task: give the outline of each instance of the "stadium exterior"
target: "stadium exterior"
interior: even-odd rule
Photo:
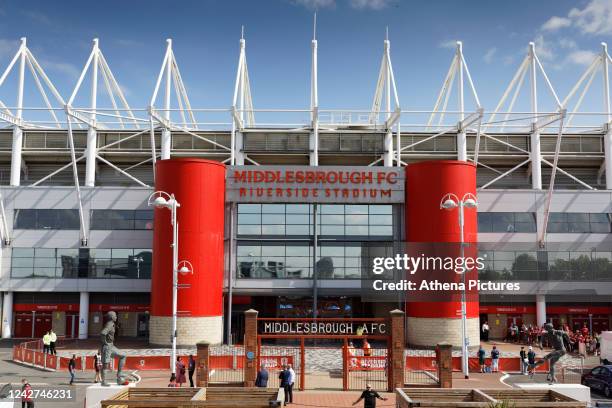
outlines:
[[[312,39],[311,106],[307,109],[256,110],[252,102],[244,42],[242,38],[231,109],[192,109],[169,39],[149,108],[131,109],[96,41],[73,93],[66,99],[58,93],[24,40],[0,80],[0,87],[10,78],[16,77],[17,105],[0,100],[0,144],[2,337],[37,337],[51,327],[61,336],[82,338],[99,333],[105,311],[118,310],[122,335],[149,337],[152,343],[168,343],[170,326],[165,314],[151,316],[152,267],[155,261],[153,223],[162,222],[147,203],[155,185],[173,189],[173,180],[157,181],[155,171],[168,159],[193,158],[223,163],[236,170],[281,164],[283,169],[336,169],[340,166],[402,172],[416,162],[438,160],[477,168],[478,239],[487,255],[486,279],[518,279],[526,289],[520,293],[481,294],[479,311],[469,320],[471,344],[477,341],[479,323],[488,319],[492,337],[503,337],[509,322],[589,325],[597,331],[609,328],[612,322],[612,138],[608,70],[611,60],[605,45],[565,99],[559,99],[532,45],[494,110],[481,106],[459,42],[433,110],[412,112],[399,103],[391,61],[389,40],[385,42],[371,110],[319,110],[317,75],[317,40]],[[398,303],[367,303],[360,300],[362,257],[366,249],[407,239],[406,201],[421,199],[407,195],[405,199],[386,201],[376,197],[330,201],[312,199],[287,202],[271,197],[222,203],[222,272],[218,310],[195,316],[193,302],[210,302],[196,290],[210,265],[194,268],[192,282],[179,296],[179,343],[190,344],[203,338],[216,342],[240,340],[243,329],[242,312],[253,307],[266,317],[309,317],[316,305],[317,317],[384,317]],[[460,343],[457,315],[438,320],[408,314],[408,340],[415,344],[427,344],[432,336]],[[580,108],[595,78],[604,87],[600,112],[582,112]],[[201,191],[178,211],[201,212],[210,191]],[[24,88],[40,92],[43,105],[34,108],[24,103]],[[523,87],[529,98],[529,111],[512,111]],[[541,111],[538,93],[547,93],[557,106],[551,111]],[[80,93],[90,98],[88,107],[72,106]],[[105,92],[110,105],[102,108],[98,97]],[[186,175],[176,170],[177,184],[184,183]],[[466,109],[464,92],[474,102]],[[449,109],[449,100],[457,100],[457,108]],[[601,102],[601,88],[592,91]],[[158,300],[164,308],[171,299]],[[332,264],[323,270],[323,260]]]

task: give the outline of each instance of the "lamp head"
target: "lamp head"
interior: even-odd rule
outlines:
[[[442,202],[441,207],[442,208],[447,210],[451,210],[457,207],[458,207],[458,203],[452,199],[450,198],[448,198]]]
[[[183,265],[178,271],[180,274],[185,275],[191,273],[193,273],[192,272],[187,265]]]
[[[478,204],[475,199],[471,198],[468,198],[464,200],[463,205],[467,208],[477,208],[478,206]]]
[[[153,203],[154,206],[160,208],[164,207],[168,207],[169,203],[164,197],[160,195],[161,196],[156,197]]]

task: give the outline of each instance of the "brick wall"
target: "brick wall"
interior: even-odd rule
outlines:
[[[214,344],[220,344],[223,340],[223,324],[221,316],[211,316],[209,317],[179,317],[177,324],[177,344],[183,346],[193,346],[199,342],[204,341]],[[172,321],[172,317],[166,316],[151,316],[149,324],[149,343],[156,345],[171,345]]]

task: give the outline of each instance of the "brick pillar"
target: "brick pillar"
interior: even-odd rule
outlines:
[[[258,369],[257,364],[258,351],[257,348],[258,343],[257,338],[257,321],[258,311],[251,309],[245,311],[245,332],[244,343],[246,362],[244,374],[244,387],[254,387]]]
[[[404,388],[404,372],[405,360],[404,356],[405,342],[404,312],[398,309],[390,311],[390,330],[388,350],[389,357],[388,376],[388,391],[392,392],[395,388]]]
[[[196,387],[208,387],[209,369],[210,343],[203,341],[196,344],[197,349],[196,362]]]
[[[440,388],[452,388],[452,345],[447,343],[441,343],[436,346],[436,358],[439,382]]]

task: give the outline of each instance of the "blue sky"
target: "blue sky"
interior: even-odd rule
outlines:
[[[90,50],[92,38],[99,37],[102,51],[133,107],[147,107],[163,57],[166,37],[174,38],[174,49],[193,107],[227,107],[231,104],[241,25],[245,24],[248,62],[255,108],[303,108],[309,105],[310,46],[313,10],[318,9],[319,73],[319,99],[321,108],[370,108],[381,57],[385,28],[389,27],[392,58],[401,104],[404,109],[430,109],[452,58],[455,39],[464,41],[464,52],[484,108],[492,110],[525,54],[529,41],[536,41],[540,58],[562,99],[600,48],[600,41],[612,42],[612,0],[554,1],[446,1],[352,0],[177,1],[22,1],[0,2],[0,66],[4,69],[17,49],[19,36],[27,36],[28,44],[64,97],[68,98]],[[11,107],[15,100],[14,75],[0,90],[0,99]],[[595,110],[601,110],[601,90],[597,89],[587,104]],[[32,96],[25,104],[41,106]],[[543,81],[539,87],[546,102]],[[31,79],[27,87],[36,89]]]

